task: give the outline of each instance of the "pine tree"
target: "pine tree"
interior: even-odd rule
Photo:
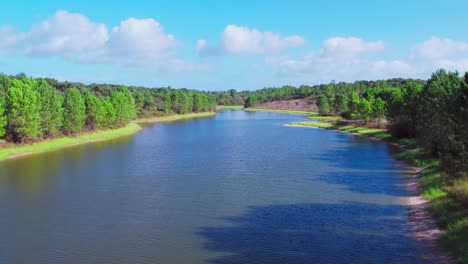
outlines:
[[[86,109],[85,105],[84,100],[79,90],[75,88],[71,88],[66,90],[64,100],[64,116],[63,129],[66,134],[72,134],[80,132],[83,128],[85,123],[86,117]]]
[[[29,142],[35,140],[41,136],[42,136],[39,93],[37,91],[37,82],[31,79],[24,78],[21,80],[13,80],[7,92],[6,103],[8,128],[7,131],[7,135],[12,141],[21,143],[22,142]]]

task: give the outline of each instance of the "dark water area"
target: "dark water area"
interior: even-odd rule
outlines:
[[[235,111],[227,110],[212,118],[149,125],[134,136],[24,157],[0,163],[0,263],[422,263],[420,245],[412,237],[405,198],[408,194],[403,185],[409,169],[392,158],[390,147],[384,143],[334,131],[309,128],[285,127],[286,123],[303,120],[304,116],[275,113]]]

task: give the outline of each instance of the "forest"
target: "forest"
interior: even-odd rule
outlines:
[[[121,127],[129,123],[132,119],[175,114],[183,114],[193,112],[215,111],[217,98],[204,92],[185,89],[130,87],[116,85],[98,84],[85,85],[81,83],[60,82],[56,80],[47,78],[29,78],[24,74],[12,76],[1,74],[0,79],[0,137],[8,142],[19,143],[29,143],[65,135],[70,135],[100,129],[111,129]]]

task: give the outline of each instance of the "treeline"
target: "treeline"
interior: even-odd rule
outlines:
[[[216,97],[218,105],[244,105],[247,107],[254,107],[255,105],[274,101],[297,99],[303,99],[307,98],[311,103],[315,103],[316,98],[322,93],[333,94],[351,94],[351,92],[356,92],[357,94],[361,94],[370,89],[375,87],[398,88],[408,82],[414,82],[424,84],[424,81],[420,80],[395,78],[395,79],[371,81],[358,81],[351,83],[341,82],[337,83],[333,82],[329,84],[323,84],[311,86],[307,85],[303,85],[296,87],[287,85],[280,87],[271,87],[253,91],[242,91],[238,92],[233,89],[226,91],[211,93]]]
[[[206,93],[184,89],[176,90],[170,88],[156,88],[152,89],[141,87],[127,87],[115,85],[98,84],[86,85],[78,83],[59,82],[53,79],[33,79],[21,74],[14,76],[0,75],[0,137],[12,142],[19,143],[32,142],[47,138],[57,137],[63,134],[70,135],[85,131],[114,128],[124,126],[137,117],[146,117],[166,115],[174,113],[183,114],[191,112],[214,111],[216,106],[216,98]]]
[[[445,167],[453,175],[468,172],[468,72],[461,78],[457,72],[447,72],[441,69],[433,74],[429,80],[423,84],[419,82],[408,81],[399,88],[371,88],[360,94],[353,91],[350,95],[345,93],[337,94],[324,91],[319,95],[317,104],[321,115],[339,114],[348,119],[368,121],[372,119],[387,119],[387,129],[395,138],[417,138],[427,153],[436,155],[442,160]]]

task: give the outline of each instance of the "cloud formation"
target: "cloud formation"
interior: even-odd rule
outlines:
[[[332,80],[347,81],[352,81],[358,79],[374,79],[394,77],[398,76],[405,77],[409,77],[414,71],[411,65],[402,60],[383,60],[366,58],[367,55],[378,53],[384,50],[386,45],[381,41],[365,41],[362,39],[354,37],[334,37],[323,41],[321,49],[317,52],[312,52],[298,59],[294,59],[288,56],[276,57],[269,57],[265,59],[265,63],[275,68],[280,78],[308,83],[319,83],[328,82]]]
[[[0,53],[18,53],[32,57],[57,56],[83,63],[113,63],[122,65],[126,67],[137,67],[143,65],[152,65],[164,70],[173,70],[177,71],[197,69],[197,65],[186,62],[178,58],[175,49],[179,43],[173,35],[166,33],[161,25],[153,19],[144,19],[130,18],[123,21],[110,32],[105,24],[95,23],[85,16],[81,14],[64,11],[58,11],[51,17],[34,26],[27,32],[17,33],[9,26],[0,27]]]
[[[260,54],[264,54],[278,52],[288,48],[298,47],[304,44],[304,40],[302,37],[295,35],[283,37],[276,33],[268,31],[260,31],[256,29],[234,25],[228,25],[224,30],[219,44],[216,46],[209,46],[207,41],[202,39],[197,42],[197,50],[200,55],[204,56],[227,55],[239,55]]]
[[[79,61],[91,63],[123,63],[127,65],[154,64],[159,64],[164,60],[170,59],[174,52],[170,50],[175,47],[178,43],[174,36],[166,33],[159,23],[153,19],[142,19],[130,18],[121,22],[120,25],[113,28],[108,40],[98,48],[88,53],[84,54],[79,57]]]
[[[427,60],[444,59],[448,56],[463,53],[468,51],[468,43],[460,41],[455,41],[449,38],[444,38],[432,37],[422,43],[415,45],[412,50],[411,57],[416,60]]]

